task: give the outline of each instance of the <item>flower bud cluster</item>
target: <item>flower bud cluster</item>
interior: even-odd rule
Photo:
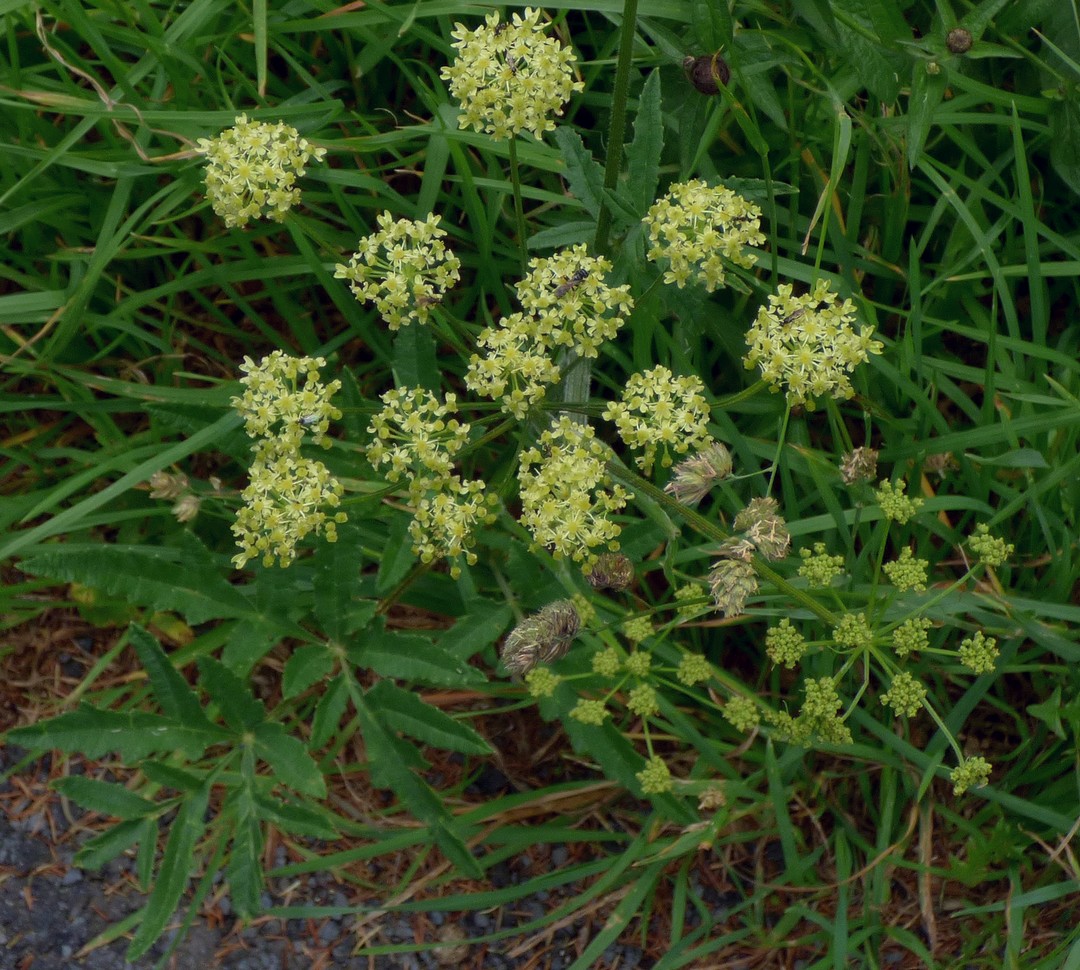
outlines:
[[[345,279],[357,300],[373,302],[392,332],[412,322],[426,324],[432,310],[460,278],[460,261],[442,240],[447,233],[439,227],[440,216],[431,214],[424,220],[395,219],[391,211],[384,211],[376,218],[380,230],[361,239],[358,248],[347,263],[335,265],[335,279]]]
[[[559,381],[561,373],[556,360],[559,349],[580,357],[595,358],[601,345],[615,336],[633,307],[628,285],[613,287],[606,284],[605,275],[613,265],[603,257],[589,257],[583,244],[548,257],[530,260],[528,275],[515,287],[524,311],[500,319],[495,326],[485,328],[477,338],[477,346],[487,352],[471,356],[465,384],[475,393],[501,401],[504,410],[518,418],[524,418],[529,410],[545,398],[547,387]]]
[[[661,465],[668,468],[672,463],[672,453],[683,454],[692,448],[703,448],[711,442],[707,428],[710,412],[702,381],[693,375],[675,377],[668,368],[661,365],[648,371],[632,375],[627,382],[620,402],[609,404],[602,417],[615,423],[620,438],[630,447],[643,450],[635,461],[646,475],[650,474],[659,449],[662,454]]]
[[[413,515],[408,527],[414,551],[426,564],[442,557],[455,561],[462,555],[470,565],[478,558],[472,548],[477,527],[494,520],[495,497],[485,494],[485,483],[481,480],[465,480],[452,472],[454,459],[469,440],[470,425],[456,420],[456,396],[448,393],[443,404],[429,391],[415,387],[390,390],[382,396],[384,407],[374,417],[368,430],[374,437],[367,450],[367,457],[375,469],[384,468],[388,481],[407,480],[410,507]],[[460,566],[452,561],[451,576],[460,576]]]
[[[208,162],[204,178],[208,197],[215,213],[224,220],[227,227],[244,227],[251,219],[266,216],[280,222],[301,196],[295,180],[304,175],[309,160],[321,161],[327,149],[314,147],[292,127],[280,122],[275,124],[249,121],[244,113],[235,119],[235,125],[211,139],[199,138],[196,151],[206,157]]]
[[[733,264],[745,268],[751,268],[759,257],[745,247],[761,246],[766,239],[760,231],[760,209],[724,186],[709,187],[702,179],[672,185],[667,195],[652,205],[643,221],[648,233],[648,259],[652,261],[666,260],[669,266],[663,280],[682,288],[694,277],[710,292],[725,284],[727,267]]]
[[[611,483],[605,467],[611,450],[596,438],[593,429],[563,416],[541,435],[539,443],[522,454],[518,474],[522,506],[521,521],[532,534],[535,545],[551,548],[557,558],[563,556],[591,565],[598,557],[597,548],[604,546],[617,550],[620,527],[609,518],[633,496],[620,485]]]
[[[481,27],[470,29],[459,23],[452,33],[457,56],[453,64],[442,68],[441,75],[449,84],[451,95],[461,103],[460,128],[487,132],[494,140],[506,140],[526,130],[539,139],[542,133],[554,129],[553,115],[561,115],[563,106],[574,92],[582,90],[584,82],[573,80],[574,51],[546,35],[538,9],[526,8],[522,14],[514,14],[509,22],[501,22],[498,12],[490,13]]]
[[[327,363],[323,358],[292,358],[277,350],[256,364],[248,357],[241,366],[244,392],[231,400],[232,405],[243,417],[248,435],[254,439],[254,459],[249,469],[249,484],[242,493],[243,504],[231,528],[241,550],[232,561],[240,569],[252,558],[261,558],[265,566],[288,566],[296,557],[296,545],[310,534],[323,534],[328,541],[336,541],[336,525],[347,520],[344,512],[326,513],[322,507],[335,508],[340,504],[343,488],[322,462],[304,457],[300,448],[308,437],[315,444],[330,447],[326,434],[331,419],[339,419],[342,413],[328,402],[341,385],[339,381],[321,384],[318,369]]]
[[[746,368],[759,367],[763,379],[775,391],[785,389],[789,406],[801,405],[813,410],[817,398],[828,395],[837,399],[847,399],[854,395],[850,374],[872,354],[880,354],[883,348],[881,342],[871,339],[872,328],[865,327],[856,332],[851,325],[855,319],[854,305],[848,300],[839,301],[826,280],[819,280],[812,292],[793,297],[791,284],[780,284],[776,295],[769,296],[769,305],[761,308],[746,338],[749,350],[744,360]]]

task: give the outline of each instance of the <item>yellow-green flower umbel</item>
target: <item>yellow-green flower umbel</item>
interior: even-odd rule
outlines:
[[[629,285],[608,286],[604,275],[612,269],[612,263],[605,258],[588,256],[586,245],[580,244],[547,257],[529,260],[529,274],[515,286],[517,296],[526,315],[534,319],[536,335],[548,349],[565,347],[582,357],[596,358],[600,345],[614,338],[633,308]]]
[[[604,419],[614,422],[621,438],[626,444],[643,452],[636,460],[646,474],[650,474],[659,449],[663,467],[670,467],[673,453],[683,454],[692,448],[702,448],[711,440],[706,429],[711,411],[703,394],[704,386],[700,378],[692,375],[675,377],[666,367],[659,365],[652,370],[632,375],[627,382],[620,402],[610,404],[603,414]]]
[[[383,409],[374,416],[368,430],[375,438],[367,450],[367,458],[376,469],[386,466],[386,478],[397,482],[403,475],[410,478],[420,475],[442,477],[450,474],[454,457],[468,441],[470,425],[456,420],[456,394],[446,394],[445,403],[440,403],[433,393],[418,387],[391,390],[382,395]]]
[[[211,139],[198,139],[196,151],[207,158],[205,177],[207,196],[216,214],[222,218],[228,227],[244,227],[251,219],[266,216],[278,222],[283,220],[287,212],[301,197],[295,180],[304,175],[309,159],[321,160],[327,149],[313,146],[292,127],[280,122],[275,124],[251,121],[243,114],[235,118],[235,125]]]
[[[588,256],[584,244],[560,252],[551,257],[530,260],[528,275],[515,287],[524,312],[515,313],[484,329],[475,340],[482,353],[472,355],[464,381],[472,392],[501,400],[504,410],[520,419],[545,398],[547,387],[560,380],[559,350],[567,350],[580,357],[596,358],[600,345],[614,337],[633,307],[628,285],[611,287],[603,279],[612,264],[604,258]]]
[[[253,438],[274,438],[295,450],[309,434],[313,443],[328,448],[331,442],[325,437],[330,421],[341,419],[341,411],[330,404],[330,399],[342,385],[338,379],[325,384],[320,381],[319,369],[327,364],[323,357],[291,357],[278,349],[256,363],[248,356],[241,365],[243,393],[231,400],[231,405],[244,417],[246,435]]]
[[[643,221],[648,233],[649,245],[647,256],[650,261],[666,260],[669,265],[663,280],[682,288],[694,277],[710,292],[724,285],[727,266],[734,264],[748,269],[757,261],[757,254],[745,248],[763,244],[766,238],[760,231],[760,209],[731,190],[721,186],[711,187],[700,179],[672,185],[667,195],[652,205]]]
[[[757,317],[746,338],[749,350],[744,360],[746,368],[759,367],[764,380],[774,391],[785,390],[789,404],[813,409],[817,398],[829,395],[839,400],[854,396],[849,374],[871,354],[880,354],[883,348],[880,342],[871,339],[872,329],[866,326],[857,332],[852,327],[855,318],[853,305],[848,299],[840,302],[825,280],[819,280],[812,292],[793,297],[791,284],[780,284],[776,295],[769,296],[769,305],[760,308]]]
[[[440,216],[431,214],[424,220],[395,219],[388,210],[376,217],[380,230],[358,241],[358,249],[347,264],[336,264],[335,278],[348,280],[350,288],[357,300],[373,302],[390,329],[395,330],[412,322],[427,323],[432,307],[440,303],[444,295],[460,278],[460,261],[442,240],[447,233],[439,227]]]
[[[605,465],[611,454],[610,449],[596,438],[592,429],[564,416],[542,434],[539,444],[523,452],[518,476],[522,504],[521,521],[531,532],[536,545],[550,547],[557,557],[566,556],[590,566],[598,557],[597,548],[603,546],[615,551],[620,527],[608,517],[623,507],[631,496],[622,486],[610,482]]]
[[[249,470],[249,484],[242,494],[243,504],[232,527],[241,551],[232,561],[240,569],[252,558],[261,558],[266,567],[278,562],[285,568],[296,558],[296,545],[311,533],[323,534],[328,541],[336,541],[336,525],[347,520],[344,512],[328,513],[322,509],[337,507],[345,490],[321,462],[303,457],[299,452],[307,434],[315,444],[331,447],[326,435],[330,419],[339,419],[342,413],[328,402],[341,382],[320,383],[318,369],[326,363],[323,358],[292,358],[276,350],[257,364],[247,357],[242,365],[244,394],[231,400],[232,405],[244,417],[247,434],[256,440],[253,449],[255,456]]]
[[[574,51],[546,35],[539,9],[528,8],[521,14],[515,13],[509,22],[501,22],[498,12],[490,13],[482,26],[471,30],[458,22],[452,34],[457,55],[453,64],[442,68],[440,76],[449,81],[451,95],[461,103],[459,126],[485,132],[497,140],[506,140],[523,131],[531,132],[538,140],[543,132],[555,129],[552,115],[561,115],[563,106],[574,92],[582,90],[583,82],[573,80]]]

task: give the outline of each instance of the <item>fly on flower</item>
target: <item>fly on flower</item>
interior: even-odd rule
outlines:
[[[555,299],[560,299],[587,279],[589,274],[587,270],[583,268],[579,268],[559,286],[555,290],[553,295]]]

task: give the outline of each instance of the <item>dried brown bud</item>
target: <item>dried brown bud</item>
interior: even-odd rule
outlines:
[[[159,470],[153,473],[149,480],[150,489],[149,496],[154,499],[175,500],[189,491],[189,483],[187,478],[183,473],[173,474]]]
[[[969,31],[961,27],[957,27],[949,31],[946,38],[946,45],[949,51],[954,54],[963,54],[969,51],[973,44],[973,37]]]
[[[718,95],[721,84],[726,87],[730,79],[730,69],[718,52],[712,55],[695,56],[687,56],[683,62],[683,68],[688,79],[698,92],[704,95]]]
[[[734,529],[745,533],[747,538],[764,558],[774,561],[784,558],[790,549],[791,537],[784,520],[778,513],[778,504],[775,499],[768,497],[760,497],[752,500],[735,518],[733,524]]]
[[[502,653],[503,664],[512,676],[521,677],[539,662],[551,663],[565,655],[580,628],[580,616],[571,600],[560,600],[549,604],[524,620],[513,629],[504,642]]]
[[[951,452],[945,452],[928,455],[925,459],[923,464],[926,471],[937,474],[943,480],[950,473],[959,470],[960,465]]]
[[[723,444],[713,441],[706,445],[697,453],[675,466],[672,478],[665,487],[665,491],[673,495],[676,500],[686,505],[693,506],[703,498],[718,481],[730,475],[733,467],[730,452]]]
[[[850,485],[855,483],[875,480],[877,476],[877,466],[878,452],[874,449],[867,447],[860,447],[843,456],[840,466],[840,472],[844,483]]]
[[[632,583],[634,579],[634,565],[628,557],[620,553],[602,553],[587,574],[587,581],[597,590],[610,589],[618,591],[626,590]]]

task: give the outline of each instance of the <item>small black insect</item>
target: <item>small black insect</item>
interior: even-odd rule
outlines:
[[[589,274],[587,270],[583,268],[579,268],[554,291],[554,298],[559,299],[586,280]]]

